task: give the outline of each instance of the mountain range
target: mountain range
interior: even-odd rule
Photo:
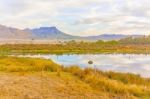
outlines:
[[[130,35],[114,34],[104,34],[96,36],[88,36],[84,37],[80,36],[75,36],[65,33],[61,31],[55,27],[42,27],[31,29],[28,28],[28,29],[21,30],[21,29],[14,28],[5,26],[4,25],[0,25],[0,40],[5,39],[9,40],[9,39],[13,40],[13,39],[30,40],[57,40],[55,39],[62,40],[117,40],[129,37],[140,37],[144,35]]]

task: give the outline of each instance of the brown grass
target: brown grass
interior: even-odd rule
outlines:
[[[0,89],[1,87],[0,94],[0,99],[12,99],[10,98],[19,99],[63,99],[61,98],[68,99],[72,98],[79,99],[92,99],[94,96],[94,99],[133,99],[131,98],[149,99],[150,97],[150,80],[148,79],[142,78],[138,75],[118,73],[110,72],[104,72],[96,70],[90,69],[91,68],[82,69],[77,66],[67,67],[62,67],[49,60],[34,58],[27,58],[5,57],[0,57]]]

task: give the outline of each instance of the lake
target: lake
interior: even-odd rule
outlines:
[[[143,77],[150,77],[150,55],[136,54],[95,54],[87,54],[83,55],[19,55],[19,57],[28,57],[39,58],[50,59],[57,63],[61,65],[68,66],[75,66],[73,65],[80,66],[82,68],[89,67],[96,68],[103,71],[108,71],[123,72],[127,72],[136,74],[140,74]],[[93,61],[93,63],[94,64],[90,65],[88,63],[89,60]]]

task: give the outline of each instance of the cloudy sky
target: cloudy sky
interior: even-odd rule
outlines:
[[[64,32],[68,33],[68,34],[85,36],[89,35],[110,34],[110,33],[115,34],[150,34],[150,0],[0,0],[0,24],[10,26],[16,27],[21,29],[28,28],[32,28],[44,26],[55,26]]]

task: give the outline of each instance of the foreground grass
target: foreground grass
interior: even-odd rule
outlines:
[[[83,98],[90,99],[134,99],[138,98],[143,99],[149,99],[150,97],[150,80],[148,79],[142,78],[138,75],[128,74],[109,72],[104,72],[88,68],[84,70],[76,66],[68,67],[63,67],[56,64],[50,60],[41,59],[25,58],[7,57],[1,56],[0,59],[0,88],[2,89],[0,92],[0,98],[4,99],[6,98],[10,99],[13,98],[17,99],[15,98],[21,99],[19,98],[44,99],[60,99],[65,98],[85,99]]]

